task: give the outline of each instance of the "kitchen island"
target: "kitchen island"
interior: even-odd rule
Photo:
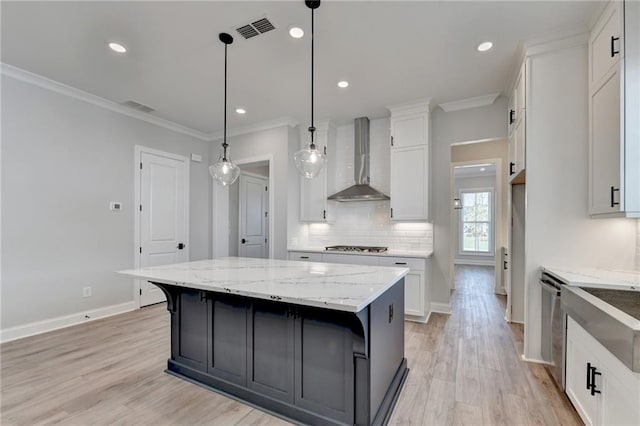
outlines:
[[[386,424],[408,373],[404,350],[404,277],[409,269],[246,258],[224,258],[122,271],[125,275],[146,280],[158,286],[165,293],[171,318],[171,355],[168,361],[167,372],[231,396],[298,423],[375,425]]]

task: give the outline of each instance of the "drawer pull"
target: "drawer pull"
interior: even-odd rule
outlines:
[[[407,265],[407,262],[395,262],[396,265]]]
[[[612,208],[620,204],[619,202],[615,202],[615,192],[619,192],[619,188],[614,188],[616,187],[612,186],[610,188],[610,204]]]
[[[611,36],[610,45],[610,49],[611,57],[613,58],[615,55],[620,53],[620,51],[619,50],[615,50],[615,41],[619,41],[619,37],[617,37]]]
[[[309,259],[309,256],[300,256],[301,259]]]

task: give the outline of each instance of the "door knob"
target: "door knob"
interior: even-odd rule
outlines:
[[[186,245],[183,243],[179,243],[177,247],[180,250],[184,249]]]
[[[241,243],[244,244],[247,242],[246,239],[242,238]]]

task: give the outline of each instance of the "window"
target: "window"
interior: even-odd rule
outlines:
[[[493,217],[492,190],[483,189],[481,190],[460,190],[460,196],[462,207],[460,211],[460,250],[461,254],[493,254]]]

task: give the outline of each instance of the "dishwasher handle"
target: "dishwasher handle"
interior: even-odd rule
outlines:
[[[555,295],[559,297],[561,294],[560,288],[557,287],[553,285],[552,284],[551,282],[541,278],[540,283],[543,289],[544,290],[550,293],[555,293]]]

